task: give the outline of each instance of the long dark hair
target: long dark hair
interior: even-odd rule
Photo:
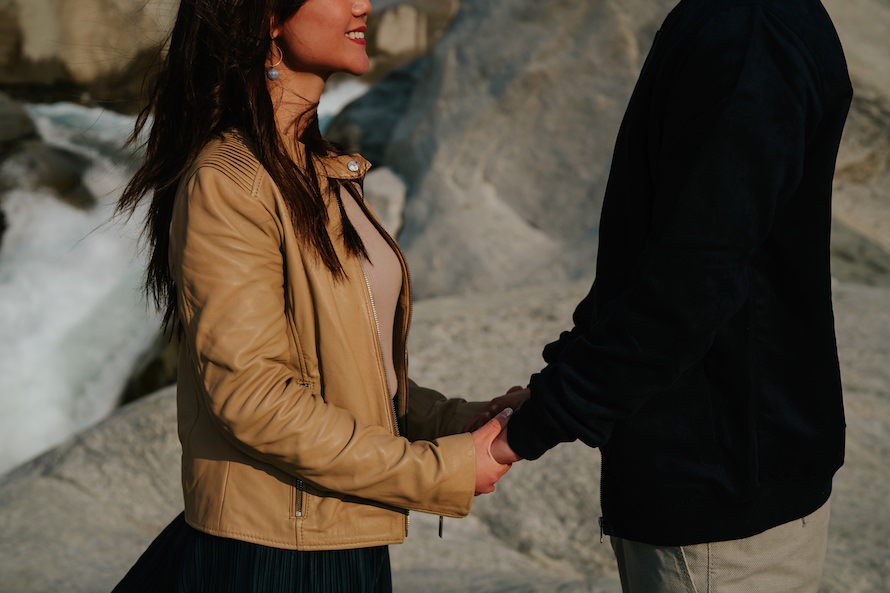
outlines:
[[[270,22],[284,22],[298,11],[306,0],[181,0],[176,20],[157,74],[149,89],[147,105],[140,111],[127,145],[137,142],[144,128],[149,127],[144,160],[127,185],[117,203],[116,212],[131,215],[146,196],[151,196],[143,231],[150,252],[146,274],[145,289],[163,315],[163,328],[178,327],[176,289],[168,261],[169,231],[176,188],[204,145],[212,138],[233,129],[250,140],[251,147],[283,194],[299,238],[338,279],[345,274],[326,229],[327,210],[311,155],[343,154],[343,149],[321,137],[315,108],[302,115],[308,120],[299,139],[305,147],[305,171],[295,166],[280,142],[272,103],[265,82],[265,60],[270,48]],[[348,252],[365,254],[363,246],[353,227],[344,216],[344,239]],[[352,183],[344,186],[357,198],[359,189]],[[335,191],[340,184],[331,179]]]

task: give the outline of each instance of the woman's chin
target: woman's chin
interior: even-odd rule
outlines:
[[[361,76],[367,73],[370,68],[370,64],[369,60],[366,56],[363,61],[358,61],[353,65],[351,65],[343,71],[347,73],[356,76]]]

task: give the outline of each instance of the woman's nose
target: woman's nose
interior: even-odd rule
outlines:
[[[366,16],[372,11],[372,6],[370,0],[354,0],[352,7],[352,12],[354,16]]]

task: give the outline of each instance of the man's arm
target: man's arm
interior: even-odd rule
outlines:
[[[505,437],[517,455],[533,460],[558,443],[578,439],[593,447],[606,443],[616,422],[631,416],[652,397],[666,389],[707,353],[719,327],[741,309],[748,296],[749,258],[766,237],[778,205],[795,189],[800,177],[808,115],[818,108],[818,86],[814,66],[793,31],[757,6],[741,6],[720,13],[685,46],[689,49],[672,74],[663,120],[655,166],[656,188],[646,246],[624,290],[600,309],[590,323],[561,344],[557,354],[541,372],[531,376],[531,397],[511,419]]]

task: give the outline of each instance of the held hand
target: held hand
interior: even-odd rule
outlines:
[[[509,407],[514,411],[520,408],[525,401],[531,396],[530,389],[517,386],[513,386],[503,395],[495,398],[490,402],[488,411],[492,416]]]
[[[499,413],[496,417],[486,423],[480,428],[472,433],[475,447],[476,465],[475,495],[490,493],[495,490],[495,483],[510,469],[510,465],[499,463],[493,459],[490,449],[493,440],[501,434],[507,423],[512,410],[508,408]]]
[[[518,386],[513,386],[503,395],[495,398],[491,400],[486,411],[478,414],[471,418],[464,426],[464,431],[475,431],[491,418],[507,408],[514,410],[518,410],[530,395],[529,389]]]
[[[511,448],[507,440],[507,433],[508,427],[506,425],[491,444],[490,452],[495,461],[499,463],[510,465],[522,459]]]

